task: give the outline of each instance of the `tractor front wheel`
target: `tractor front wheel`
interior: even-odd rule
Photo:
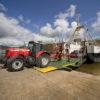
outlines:
[[[50,62],[50,58],[48,54],[43,54],[38,58],[36,60],[36,66],[43,68],[48,66]]]
[[[9,58],[7,62],[7,67],[9,71],[18,71],[23,70],[24,66],[24,61],[22,57],[11,57],[13,58]]]

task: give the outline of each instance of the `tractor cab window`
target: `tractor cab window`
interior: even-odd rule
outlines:
[[[28,48],[31,50],[31,52],[34,47],[34,43],[30,42],[29,41]]]
[[[33,55],[40,51],[41,49],[42,51],[43,45],[42,44],[33,42],[31,42],[33,41],[29,42],[28,47],[31,51]]]
[[[37,52],[43,49],[43,45],[39,43],[36,43],[36,49],[35,47],[36,51]]]

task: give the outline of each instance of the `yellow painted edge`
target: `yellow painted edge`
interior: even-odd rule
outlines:
[[[51,66],[49,66],[45,68],[41,68],[35,67],[35,69],[39,71],[44,73],[56,70],[58,68]]]
[[[75,66],[75,63],[70,63],[72,64],[68,64],[62,65],[65,67],[71,66]]]

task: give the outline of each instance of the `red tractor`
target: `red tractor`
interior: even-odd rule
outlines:
[[[34,41],[30,41],[28,44],[28,47],[26,48],[27,47],[23,48],[7,48],[5,55],[5,58],[4,63],[10,71],[16,71],[23,70],[24,66],[25,66],[27,65],[33,67],[31,66],[35,65],[39,67],[44,67],[48,66],[49,62],[50,62],[50,58],[49,53],[42,49],[43,45],[39,43],[35,43]]]

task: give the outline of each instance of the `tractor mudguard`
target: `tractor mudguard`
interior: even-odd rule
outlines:
[[[49,55],[49,53],[48,53],[44,50],[42,50],[37,53],[36,54],[36,58],[40,57],[41,55],[45,53]]]

